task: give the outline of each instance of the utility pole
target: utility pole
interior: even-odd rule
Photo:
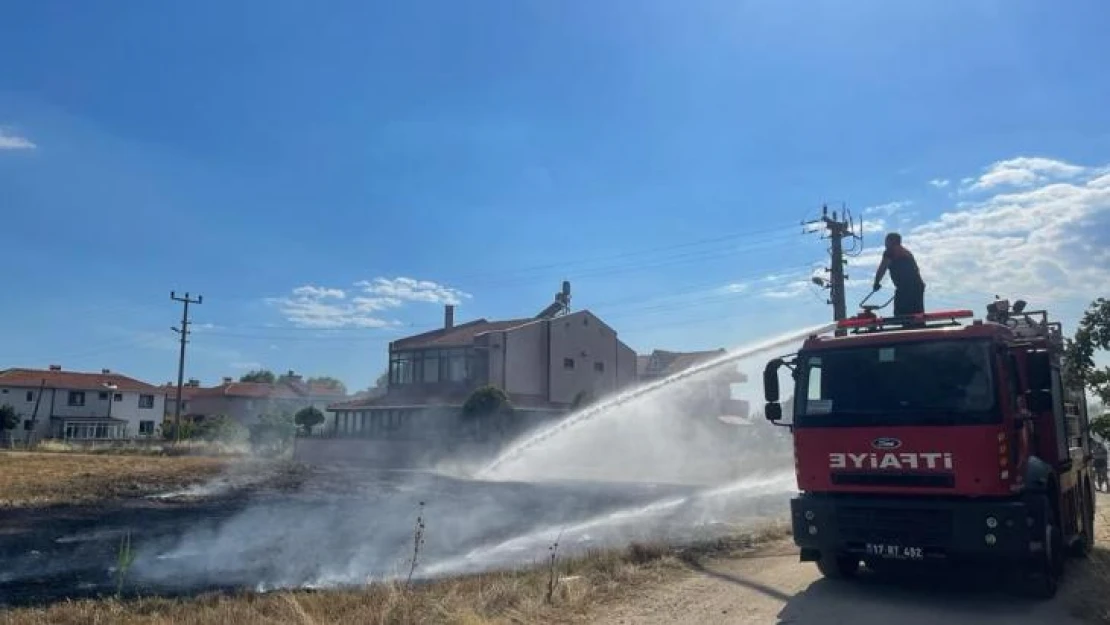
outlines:
[[[183,303],[183,315],[180,329],[175,327],[171,329],[180,335],[180,347],[178,369],[177,392],[175,404],[175,416],[174,420],[175,442],[180,442],[181,434],[181,422],[182,394],[184,378],[184,371],[187,337],[190,332],[189,327],[189,304],[202,304],[203,298],[200,294],[195,299],[191,299],[187,291],[183,297],[178,297],[175,292],[171,290],[171,300]]]
[[[822,210],[822,217],[806,222],[805,226],[818,225],[826,231],[831,243],[830,250],[830,256],[831,264],[828,271],[830,278],[827,284],[819,278],[814,278],[815,282],[829,289],[830,295],[828,302],[833,306],[834,320],[839,321],[847,318],[845,295],[845,282],[847,278],[844,271],[847,262],[843,242],[847,238],[863,240],[861,236],[856,234],[853,223],[846,209],[839,216],[835,210],[830,217],[827,205],[823,205]],[[845,331],[837,329],[836,336],[843,336]]]

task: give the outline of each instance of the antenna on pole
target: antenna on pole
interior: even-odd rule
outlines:
[[[830,265],[827,269],[829,276],[827,283],[821,284],[815,278],[814,283],[828,289],[830,293],[828,303],[832,305],[834,320],[841,321],[847,317],[845,293],[845,284],[847,277],[845,270],[847,263],[845,256],[844,239],[860,242],[860,247],[853,250],[857,252],[862,250],[862,224],[860,224],[860,233],[856,234],[856,227],[846,206],[842,206],[840,214],[834,210],[830,216],[827,204],[822,204],[822,217],[806,222],[802,226],[819,225],[827,234],[830,240]],[[838,328],[836,334],[841,337],[846,333]]]

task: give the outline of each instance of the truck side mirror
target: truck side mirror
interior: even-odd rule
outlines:
[[[764,412],[767,420],[773,423],[780,421],[782,418],[782,410],[781,405],[777,402],[770,402],[765,405]]]
[[[763,374],[763,380],[765,399],[768,403],[777,403],[780,398],[780,393],[778,377],[778,370],[783,364],[783,359],[776,359],[769,362],[765,367]]]

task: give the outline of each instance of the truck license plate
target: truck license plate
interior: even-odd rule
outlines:
[[[866,550],[867,555],[877,556],[885,559],[908,560],[923,560],[924,556],[923,549],[915,547],[904,547],[895,545],[875,544],[867,543]]]

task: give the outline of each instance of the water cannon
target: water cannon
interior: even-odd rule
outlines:
[[[996,300],[987,305],[987,320],[991,322],[1000,323],[1004,323],[1009,316],[1011,308],[1009,300],[996,297]],[[1025,305],[1024,301],[1019,300],[1021,306],[1021,310],[1024,310]],[[1015,303],[1015,312],[1020,314],[1020,310],[1017,310],[1017,306]]]

